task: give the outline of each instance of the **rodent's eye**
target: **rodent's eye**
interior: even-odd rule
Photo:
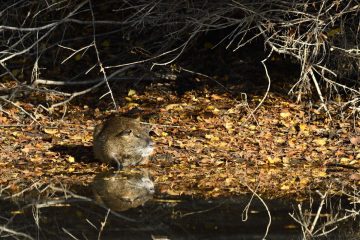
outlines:
[[[118,135],[123,136],[128,136],[132,134],[132,130],[130,129],[126,129],[128,130],[124,130]]]
[[[149,136],[156,136],[156,135],[155,131],[151,130],[148,132]]]

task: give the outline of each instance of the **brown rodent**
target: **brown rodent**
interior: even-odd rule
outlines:
[[[95,158],[96,158],[105,163],[112,164],[116,163],[119,168],[129,166],[133,166],[147,162],[147,157],[153,152],[153,143],[150,138],[149,133],[149,128],[142,126],[139,120],[135,119],[118,116],[113,116],[104,122],[96,126],[93,135],[93,149]]]
[[[152,199],[155,191],[153,182],[150,178],[148,171],[143,169],[137,170],[133,170],[129,171],[111,171],[99,174],[95,178],[91,185],[94,195],[96,201],[101,204],[115,211],[124,211],[130,208],[135,208],[139,206]]]

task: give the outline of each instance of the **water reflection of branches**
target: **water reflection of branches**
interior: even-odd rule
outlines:
[[[342,194],[350,199],[353,207],[349,209],[344,209],[340,202],[337,209],[330,207],[332,211],[335,209],[335,212],[327,215],[328,219],[325,221],[320,221],[324,207],[329,200],[331,191],[331,185],[328,190],[323,194],[319,191],[316,192],[320,198],[320,202],[316,210],[316,213],[312,214],[312,210],[314,206],[314,200],[312,197],[310,201],[309,207],[303,208],[302,204],[297,205],[296,213],[289,214],[302,228],[303,239],[310,239],[318,237],[326,236],[337,229],[340,223],[353,218],[360,216],[360,210],[356,210],[356,205],[359,204],[360,195],[358,193],[350,194],[344,191]]]

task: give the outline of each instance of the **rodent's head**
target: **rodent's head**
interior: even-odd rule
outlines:
[[[132,181],[131,185],[135,188],[145,190],[149,194],[154,194],[155,190],[154,182],[147,176],[146,177],[145,175],[140,178],[134,179],[132,179]]]
[[[127,123],[122,130],[113,137],[116,138],[116,143],[119,143],[119,148],[121,144],[121,146],[125,152],[134,154],[142,157],[146,157],[150,155],[153,151],[154,147],[152,146],[154,145],[149,135],[150,129],[141,125],[139,121],[135,120]]]

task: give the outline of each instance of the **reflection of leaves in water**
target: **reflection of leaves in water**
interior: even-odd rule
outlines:
[[[124,211],[128,209],[137,207],[142,205],[153,197],[154,191],[154,184],[151,180],[149,176],[148,171],[144,170],[139,170],[135,171],[111,171],[99,174],[95,178],[92,184],[92,188],[96,201],[110,208],[115,211]]]

